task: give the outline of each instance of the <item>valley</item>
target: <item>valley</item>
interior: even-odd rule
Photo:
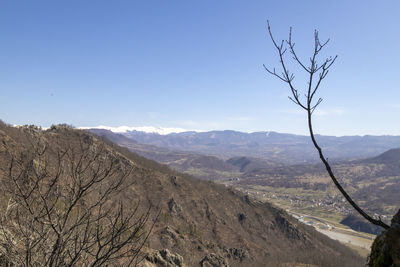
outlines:
[[[97,133],[116,140],[124,138],[124,142],[118,143],[144,156],[158,161],[175,169],[202,179],[213,180],[230,188],[234,188],[262,202],[268,202],[293,214],[302,214],[305,223],[312,225],[319,231],[357,250],[361,255],[365,256],[374,236],[381,230],[370,226],[361,219],[347,220],[352,216],[353,210],[334,186],[320,163],[309,157],[314,154],[311,146],[307,146],[307,138],[287,135],[280,136],[276,133],[265,135],[264,139],[272,138],[273,150],[261,157],[254,157],[260,154],[260,146],[254,146],[254,152],[245,151],[243,144],[249,144],[254,136],[232,132],[208,133],[197,134],[193,133],[172,134],[166,136],[134,132],[126,134],[118,134],[107,131],[92,130]],[[388,222],[398,209],[400,201],[400,175],[400,150],[390,148],[400,146],[395,137],[355,137],[349,138],[320,137],[327,149],[335,172],[346,189],[359,204],[371,214]],[[334,149],[335,146],[342,147],[346,144],[350,149],[352,140],[358,148],[351,153]],[[266,142],[258,134],[257,141],[266,147]],[[321,223],[309,218],[317,218],[330,227],[320,227]],[[372,156],[365,159],[361,158],[362,153]],[[299,163],[299,158],[304,159],[308,163]],[[229,141],[235,144],[229,150]],[[228,134],[223,141],[222,134]],[[132,138],[138,138],[142,144]],[[216,147],[221,147],[217,154]],[[304,151],[304,157],[299,155]],[[282,161],[277,160],[282,155]],[[239,150],[234,153],[235,147]],[[374,142],[377,144],[373,150]],[[347,225],[341,224],[342,220]],[[373,234],[367,234],[359,230]]]

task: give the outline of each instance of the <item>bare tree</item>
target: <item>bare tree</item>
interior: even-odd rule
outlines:
[[[329,70],[337,58],[337,56],[327,58],[320,63],[317,61],[318,56],[323,48],[328,44],[329,40],[321,43],[317,29],[314,33],[314,50],[312,55],[311,55],[309,64],[305,64],[302,60],[300,60],[295,50],[295,44],[292,39],[292,28],[290,28],[288,39],[280,42],[276,42],[271,31],[270,25],[268,20],[268,31],[273,44],[278,52],[282,69],[282,73],[277,73],[274,67],[272,70],[263,65],[267,72],[288,84],[292,95],[288,98],[304,110],[307,114],[308,122],[308,127],[311,139],[314,146],[317,150],[320,158],[333,182],[345,198],[355,210],[371,223],[382,227],[386,229],[391,228],[380,219],[375,219],[369,215],[362,209],[357,204],[348,194],[338,181],[335,176],[330,165],[325,157],[321,148],[317,142],[314,134],[312,122],[312,116],[315,110],[322,101],[322,98],[317,98],[316,94],[322,82],[328,74]],[[289,71],[284,57],[286,52],[289,52],[293,59],[308,76],[308,82],[304,93],[305,99],[301,96],[303,92],[299,92],[293,82],[295,78],[295,74]]]
[[[131,206],[127,206],[122,200],[125,190],[129,185],[128,178],[133,168],[99,142],[93,142],[93,137],[81,133],[76,141],[56,139],[57,144],[48,145],[47,141],[40,137],[30,142],[29,146],[21,152],[12,148],[16,145],[3,140],[0,149],[3,153],[2,158],[8,161],[6,167],[2,169],[1,186],[6,201],[0,208],[0,254],[4,263],[17,266],[101,266],[105,264],[137,265],[140,252],[151,230],[147,225],[150,218],[151,206],[143,210],[136,199],[132,199]]]

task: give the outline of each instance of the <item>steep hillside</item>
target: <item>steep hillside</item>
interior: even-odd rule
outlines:
[[[167,249],[182,256],[185,266],[199,266],[200,262],[210,261],[218,259],[221,263],[225,262],[232,266],[275,266],[279,263],[305,263],[320,266],[363,266],[364,260],[340,244],[318,233],[311,228],[300,223],[282,211],[275,208],[268,204],[259,203],[229,188],[209,182],[195,179],[172,171],[165,166],[141,157],[108,141],[99,139],[85,132],[61,126],[44,131],[31,127],[16,128],[0,124],[0,141],[7,149],[0,150],[1,163],[0,174],[2,184],[9,182],[10,177],[7,172],[7,151],[20,155],[29,155],[32,145],[45,143],[46,151],[39,151],[39,154],[48,153],[55,156],[48,164],[55,164],[48,167],[49,174],[58,170],[57,159],[58,152],[87,147],[85,156],[70,160],[83,167],[89,159],[95,163],[102,160],[98,168],[115,162],[119,168],[128,170],[124,188],[121,193],[113,197],[107,205],[120,202],[133,205],[140,199],[139,211],[145,211],[149,202],[160,210],[152,232],[143,250],[150,253],[155,250]],[[0,209],[4,208],[9,200],[2,195]],[[157,213],[154,207],[150,212]],[[96,151],[95,157],[90,156]],[[152,256],[146,257],[151,260]]]

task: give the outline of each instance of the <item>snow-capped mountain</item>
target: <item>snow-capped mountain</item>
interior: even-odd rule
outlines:
[[[79,127],[79,129],[102,129],[109,130],[115,133],[125,133],[133,131],[136,131],[148,133],[156,133],[162,135],[166,135],[172,133],[178,133],[187,132],[188,130],[181,128],[170,128],[164,127],[144,126],[135,127],[125,126],[120,126],[116,127],[100,125],[101,126],[91,127]]]

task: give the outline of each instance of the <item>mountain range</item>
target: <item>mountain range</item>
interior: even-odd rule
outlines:
[[[261,132],[247,133],[228,130],[222,131],[196,132],[192,131],[166,134],[162,134],[132,130],[132,131],[127,130],[117,134],[120,134],[136,141],[141,144],[151,145],[176,151],[194,153],[217,156],[224,159],[241,156],[263,159],[280,164],[293,164],[313,162],[318,161],[318,155],[312,145],[310,138],[306,136],[273,132]],[[342,160],[372,157],[384,152],[390,149],[400,147],[400,136],[346,136],[340,137],[316,135],[317,140],[324,149],[326,156],[332,160]],[[93,129],[93,131],[101,132],[105,129]]]

